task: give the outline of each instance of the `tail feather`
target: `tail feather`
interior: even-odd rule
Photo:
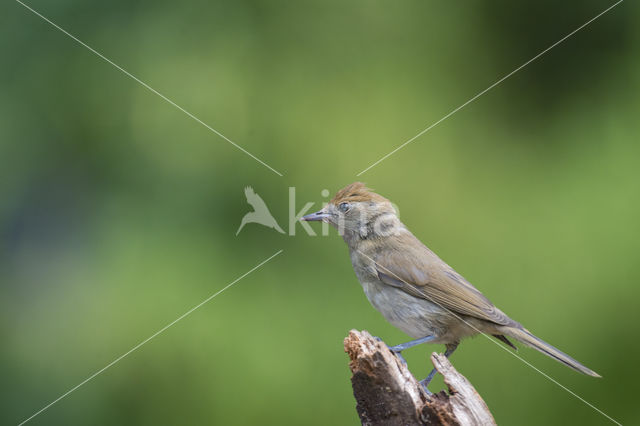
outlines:
[[[566,354],[535,336],[527,330],[513,327],[503,327],[501,330],[502,333],[517,340],[526,345],[533,348],[546,355],[556,360],[577,371],[590,376],[597,377],[601,377],[601,376]]]

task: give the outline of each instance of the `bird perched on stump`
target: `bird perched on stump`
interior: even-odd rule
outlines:
[[[349,248],[352,265],[370,303],[392,324],[416,340],[394,346],[389,348],[399,355],[403,350],[421,343],[438,343],[446,345],[445,356],[450,356],[463,338],[481,333],[490,335],[515,349],[509,337],[535,349],[577,371],[595,377],[599,375],[576,360],[535,336],[492,304],[484,295],[415,237],[399,219],[394,208],[389,200],[367,188],[363,183],[355,182],[338,191],[332,200],[320,211],[303,217],[304,221],[324,221],[336,227]],[[422,383],[425,389],[435,374],[435,368]]]

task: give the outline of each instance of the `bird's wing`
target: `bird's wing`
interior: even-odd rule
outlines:
[[[416,239],[405,249],[386,250],[377,254],[375,261],[379,278],[386,284],[396,287],[415,297],[426,299],[455,313],[469,316],[492,322],[501,325],[512,325],[516,323],[492,304],[488,299],[467,281]]]

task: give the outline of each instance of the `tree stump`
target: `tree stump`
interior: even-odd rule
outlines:
[[[390,351],[385,343],[373,337],[366,331],[351,330],[344,342],[344,347],[350,358],[349,366],[353,374],[351,379],[357,410],[363,425],[369,426],[422,425],[461,425],[495,425],[495,421],[484,401],[465,377],[458,373],[446,357],[436,353],[431,354],[431,360],[434,366],[443,377],[449,392],[442,391],[429,396],[409,371],[406,365],[395,354]]]

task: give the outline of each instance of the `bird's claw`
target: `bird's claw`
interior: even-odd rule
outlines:
[[[402,364],[406,366],[407,364],[406,360],[404,358],[401,353],[401,350],[399,350],[395,347],[393,347],[387,346],[389,350],[397,356],[402,363]]]
[[[425,383],[426,379],[424,380],[422,380],[419,382],[422,388],[426,393],[429,397],[430,396],[434,394],[427,388],[427,383]]]

